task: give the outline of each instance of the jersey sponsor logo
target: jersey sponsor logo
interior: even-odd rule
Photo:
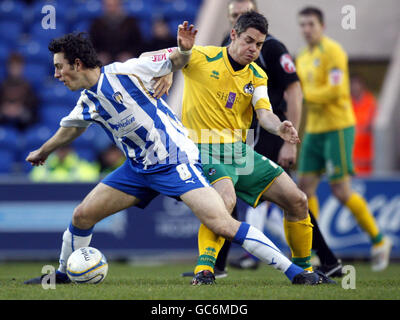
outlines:
[[[239,95],[238,95],[235,93],[231,92],[217,91],[216,96],[216,98],[226,103],[225,107],[230,108],[232,108],[233,107],[228,105],[233,104],[240,104],[242,101],[243,94]]]
[[[243,89],[245,93],[249,94],[253,94],[254,92],[254,87],[252,83],[253,82],[249,82],[249,83],[245,85]]]
[[[122,94],[118,91],[119,92],[115,92],[112,96],[115,101],[120,104],[123,104],[123,98]]]
[[[229,93],[225,107],[230,109],[232,108],[236,98],[236,93],[232,92],[229,92]]]
[[[320,65],[320,60],[321,59],[318,58],[314,59],[313,63],[315,67],[321,66]]]
[[[166,54],[167,53],[160,53],[162,54],[157,54],[152,56],[151,59],[152,57],[152,62],[159,62],[167,59]]]
[[[135,118],[133,116],[124,121],[120,122],[116,124],[115,125],[109,122],[110,127],[114,130],[118,131],[119,129],[124,128],[131,124],[135,121]]]
[[[343,77],[343,72],[339,69],[336,68],[331,70],[329,76],[331,86],[332,85],[337,85],[341,84]]]
[[[286,73],[294,73],[296,70],[295,65],[290,54],[286,54],[288,53],[281,55],[280,59],[280,63],[282,67]]]

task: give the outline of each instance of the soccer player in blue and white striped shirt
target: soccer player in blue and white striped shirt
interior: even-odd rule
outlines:
[[[123,64],[118,62],[102,67],[89,39],[80,34],[69,34],[54,40],[49,44],[49,49],[54,55],[55,78],[61,81],[71,90],[82,90],[80,98],[72,112],[61,120],[59,131],[38,149],[30,153],[26,160],[35,166],[42,165],[50,154],[59,147],[72,141],[85,131],[89,125],[96,123],[103,127],[107,134],[125,154],[127,159],[123,165],[110,174],[97,185],[74,210],[71,223],[64,233],[58,271],[55,275],[57,283],[69,283],[66,273],[66,263],[69,256],[73,251],[81,247],[89,246],[94,225],[104,218],[131,206],[145,208],[150,201],[160,193],[183,200],[201,221],[205,225],[216,234],[239,243],[257,257],[285,273],[293,283],[320,283],[320,277],[313,273],[307,273],[287,259],[273,243],[261,232],[246,223],[241,223],[231,217],[226,209],[223,201],[215,189],[210,186],[202,173],[198,149],[188,137],[187,131],[175,115],[163,100],[155,98],[152,92],[155,77],[159,77],[184,67],[189,61],[197,30],[186,22],[178,26],[177,36],[178,48],[156,54],[129,60]],[[43,280],[43,276],[24,282],[28,284],[40,284]]]

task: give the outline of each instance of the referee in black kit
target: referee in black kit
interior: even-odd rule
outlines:
[[[268,78],[268,93],[274,113],[279,117],[281,121],[288,120],[292,122],[298,131],[299,129],[303,96],[293,60],[284,44],[269,34],[266,39],[259,57],[255,62],[266,71]],[[295,144],[286,143],[278,136],[271,134],[260,127],[254,116],[252,127],[255,131],[254,147],[255,151],[278,163],[289,173],[290,167],[296,163],[297,149]],[[342,265],[327,245],[321,233],[314,216],[310,213],[311,221],[314,226],[313,231],[313,241],[312,248],[319,258],[322,265],[318,268],[328,276],[342,276]],[[257,6],[255,0],[230,0],[228,7],[228,16],[232,27],[241,14],[248,11],[257,11]],[[226,241],[218,256],[214,270],[216,278],[227,276],[226,269],[226,262],[231,243]],[[259,262],[254,258],[246,254],[236,260],[230,262],[230,266],[242,269],[256,269]],[[267,207],[265,203],[258,208],[249,210],[263,210],[261,219],[258,227],[262,231],[267,212]],[[221,46],[227,46],[230,41],[229,33],[224,40]],[[233,216],[237,219],[237,212],[236,207],[233,212]],[[249,217],[256,212],[250,212]]]

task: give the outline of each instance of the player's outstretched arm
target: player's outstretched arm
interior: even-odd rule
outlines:
[[[178,26],[177,37],[178,46],[178,50],[173,51],[170,56],[170,59],[172,63],[172,72],[176,71],[182,68],[189,62],[191,54],[192,47],[194,46],[195,38],[198,30],[194,28],[194,25],[189,25],[187,21],[182,22],[184,23]]]
[[[299,139],[297,131],[291,122],[286,120],[286,121],[281,122],[279,118],[271,111],[264,109],[257,109],[256,112],[258,120],[261,126],[266,130],[271,133],[279,136],[285,141],[295,144],[300,143],[300,139]]]
[[[68,144],[81,135],[87,128],[75,127],[60,127],[55,134],[38,149],[30,152],[26,159],[31,165],[36,166],[43,165],[47,158],[53,151],[62,146]]]
[[[189,61],[191,54],[191,50],[194,44],[197,31],[193,25],[189,25],[187,21],[184,21],[182,25],[178,25],[177,38],[178,49],[174,49],[170,55],[169,59],[170,59],[172,66],[171,73],[163,76],[154,78],[155,82],[153,86],[154,93],[153,96],[158,99],[165,94],[169,95],[168,94],[173,82],[173,72],[183,68]],[[163,55],[169,52],[171,52],[172,48],[167,48],[161,50],[146,52],[142,53],[139,58],[151,57]]]

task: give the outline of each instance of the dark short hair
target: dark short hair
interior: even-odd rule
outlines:
[[[258,30],[259,31],[263,34],[267,35],[268,33],[268,22],[266,18],[261,14],[254,11],[248,11],[250,12],[243,13],[238,19],[233,28],[239,36],[249,28],[253,28]]]
[[[302,9],[299,13],[299,15],[312,15],[316,16],[319,21],[323,26],[324,22],[324,15],[323,13],[319,8],[310,6]]]
[[[97,56],[97,54],[91,41],[87,34],[88,33],[81,32],[79,33],[70,33],[58,38],[51,40],[51,41],[48,47],[49,51],[54,54],[56,53],[63,52],[65,58],[71,66],[75,63],[75,59],[79,58],[85,66],[85,67],[90,68],[101,67],[101,63]]]

